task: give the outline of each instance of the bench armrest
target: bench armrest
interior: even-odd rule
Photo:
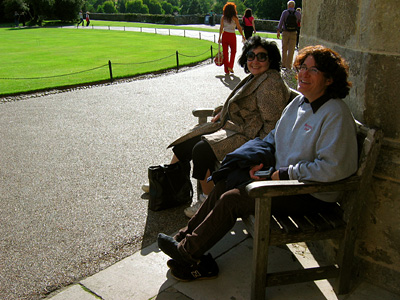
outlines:
[[[273,180],[252,182],[246,186],[246,190],[249,196],[256,198],[284,196],[300,194],[305,194],[325,192],[342,191],[349,191],[358,189],[360,182],[360,177],[354,175],[350,177],[339,181],[326,183],[312,182],[300,182],[296,180]]]
[[[207,122],[207,117],[209,117],[213,115],[214,109],[206,108],[200,108],[198,109],[194,109],[192,112],[193,116],[198,117],[198,123],[201,124],[202,124]]]

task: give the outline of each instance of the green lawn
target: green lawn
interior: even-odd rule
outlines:
[[[146,33],[140,33],[124,31],[83,30],[52,28],[32,28],[20,29],[0,28],[0,40],[7,41],[0,44],[0,59],[2,63],[0,70],[0,95],[19,93],[29,91],[100,81],[109,79],[109,73],[108,60],[112,62],[113,78],[127,77],[176,67],[176,51],[179,51],[179,62],[181,66],[210,58],[210,45],[216,45],[209,41],[173,36],[165,36]]]

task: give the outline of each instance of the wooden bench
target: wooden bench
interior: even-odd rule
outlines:
[[[284,181],[265,181],[253,182],[246,187],[248,194],[256,199],[256,215],[243,220],[254,240],[253,248],[251,299],[258,300],[265,299],[267,286],[296,283],[331,278],[336,278],[334,289],[337,294],[344,294],[349,292],[350,286],[352,265],[360,211],[362,206],[362,200],[367,195],[383,135],[382,131],[368,128],[357,122],[359,154],[359,167],[356,174],[346,179],[330,183],[304,183],[292,180]],[[335,239],[339,241],[339,247],[336,264],[314,268],[274,273],[268,273],[268,246],[273,245],[280,245],[299,242],[305,242],[329,239]],[[343,191],[343,195],[335,210],[328,213],[318,213],[303,215],[281,215],[271,216],[271,197],[289,195],[315,193],[332,191]]]
[[[197,108],[199,109],[194,109],[192,112],[193,116],[197,117],[198,119],[198,123],[199,125],[207,122],[209,117],[213,117],[214,109],[208,108]],[[301,93],[293,89],[290,89],[290,96],[288,102],[289,103],[290,102]],[[199,199],[199,196],[202,192],[201,186],[198,180],[197,185],[197,196]],[[220,166],[220,162],[218,162],[215,167],[217,170]]]
[[[256,214],[243,220],[249,233],[254,237],[253,250],[251,300],[257,300],[266,299],[266,286],[280,285],[332,278],[336,278],[334,289],[337,294],[344,294],[349,292],[350,287],[352,264],[357,233],[357,226],[363,198],[367,195],[376,161],[379,151],[383,134],[381,130],[371,129],[356,121],[359,156],[359,168],[355,175],[341,181],[329,183],[304,183],[292,180],[278,181],[260,181],[249,184],[246,188],[248,194],[256,199]],[[336,264],[314,268],[274,273],[268,273],[268,246],[273,245],[282,245],[299,242],[306,242],[327,239],[335,239],[339,241],[339,250],[337,256]],[[289,195],[302,194],[342,191],[343,195],[334,211],[316,213],[305,215],[271,215],[271,197]],[[207,122],[207,118],[213,114],[213,109],[198,109],[193,111],[193,115],[199,118],[199,123]],[[291,99],[298,95],[297,91],[292,90]],[[198,193],[201,190],[198,183]]]

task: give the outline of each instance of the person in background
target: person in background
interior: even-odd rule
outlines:
[[[253,32],[256,33],[255,23],[254,18],[252,15],[252,10],[249,8],[247,8],[243,17],[244,31],[245,36],[246,40],[250,38],[252,36]]]
[[[323,46],[308,46],[301,50],[295,61],[295,67],[297,71],[298,91],[302,93],[289,103],[283,112],[275,127],[258,145],[267,144],[275,149],[261,151],[271,153],[275,158],[275,171],[272,175],[272,180],[291,180],[325,182],[334,182],[350,176],[356,172],[358,163],[356,128],[354,119],[348,106],[342,99],[348,95],[351,85],[348,79],[348,66],[342,57],[336,52]],[[255,213],[255,200],[247,195],[244,186],[226,190],[225,181],[219,181],[207,199],[186,226],[173,237],[160,233],[157,238],[159,249],[172,258],[167,263],[173,277],[185,281],[216,277],[220,271],[211,254],[204,254],[229,232],[238,218],[242,218]],[[311,194],[275,197],[272,200],[272,214],[313,212],[315,208],[329,211],[335,207],[338,193]],[[261,160],[249,168],[248,175],[254,180],[263,180],[254,174],[264,166]],[[254,143],[254,139],[244,145]]]
[[[88,10],[86,13],[86,26],[89,26],[90,22],[90,18]]]
[[[215,13],[212,9],[210,12],[210,22],[209,22],[211,26],[215,26]]]
[[[296,45],[297,33],[297,25],[301,20],[301,14],[295,10],[295,2],[291,0],[287,2],[288,9],[283,11],[281,15],[277,30],[277,38],[280,39],[280,34],[282,31],[282,67],[288,70],[292,69],[292,63],[295,49]]]
[[[219,38],[218,42],[221,43],[222,41],[223,51],[223,56],[224,68],[225,74],[234,73],[233,69],[236,52],[237,46],[236,36],[235,32],[236,28],[237,28],[242,36],[243,42],[246,40],[239,22],[236,9],[236,4],[232,2],[227,2],[223,8],[223,15],[221,19]],[[230,51],[230,57],[229,54],[229,49]]]
[[[19,27],[19,15],[17,11],[15,11],[14,16],[15,27]]]
[[[21,23],[22,21],[22,26],[25,27],[26,17],[25,18],[25,13],[26,12],[22,11],[20,17]]]
[[[296,49],[298,49],[299,41],[300,33],[301,21],[298,21],[297,36],[296,45]],[[301,8],[297,8],[296,11],[301,14]]]
[[[78,15],[79,19],[79,23],[77,25],[78,27],[81,23],[83,28],[84,24],[83,13],[81,9]]]

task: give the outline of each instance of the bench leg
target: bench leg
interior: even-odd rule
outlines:
[[[256,198],[255,211],[254,239],[253,244],[252,278],[251,295],[251,300],[264,300],[266,291],[268,256],[268,248],[270,232],[271,208],[271,198],[264,199]]]
[[[334,289],[337,295],[346,294],[350,291],[352,277],[353,263],[355,246],[357,231],[357,226],[359,213],[358,211],[354,211],[353,219],[348,221],[344,236],[342,240],[339,244],[338,258],[339,270],[339,274]],[[351,197],[356,197],[355,193],[350,193]],[[356,200],[361,201],[360,198]],[[352,209],[355,210],[356,208]]]

